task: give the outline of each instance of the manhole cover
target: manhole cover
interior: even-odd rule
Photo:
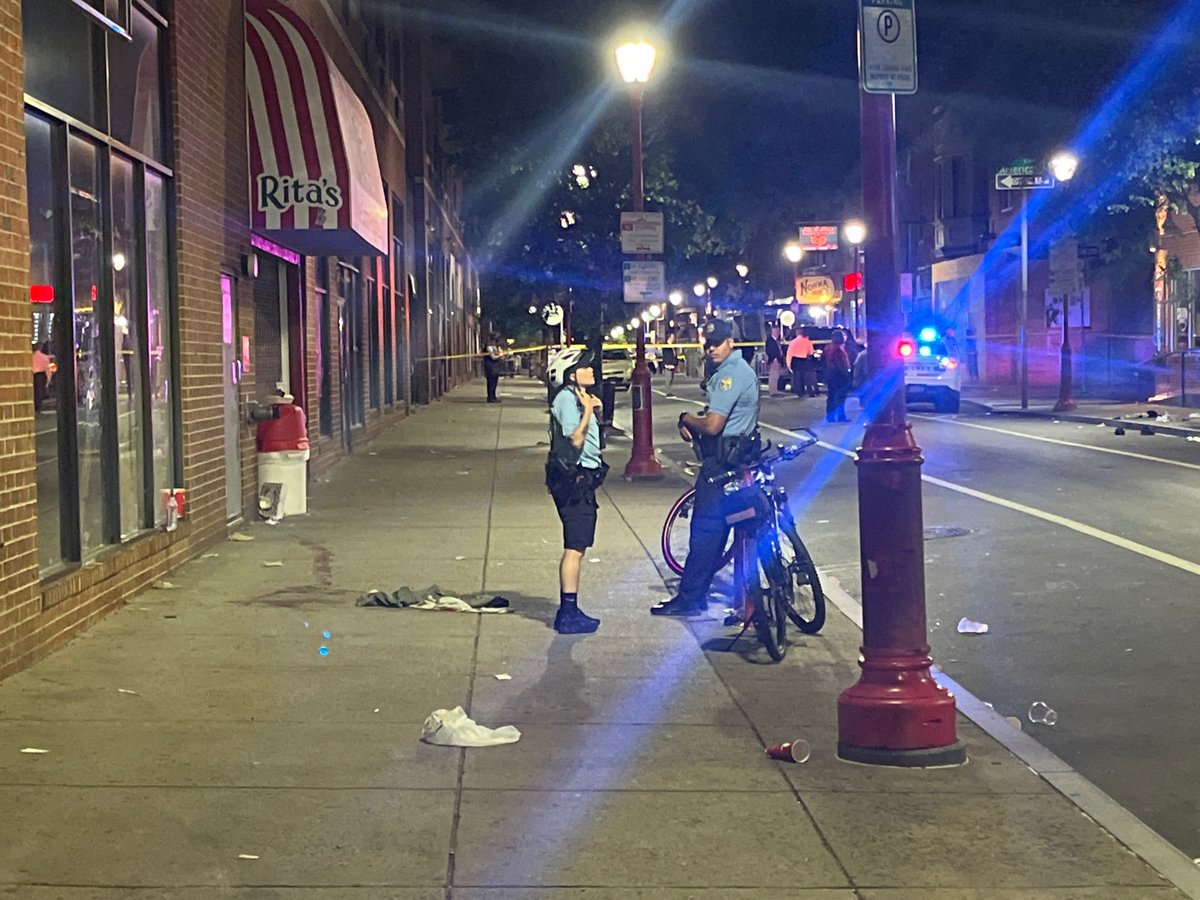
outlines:
[[[959,526],[947,525],[937,525],[924,528],[924,540],[932,540],[965,536],[969,535],[973,533],[972,529]]]

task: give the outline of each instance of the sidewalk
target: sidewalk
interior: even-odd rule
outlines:
[[[1097,397],[1074,397],[1077,407],[1075,411],[1059,413],[1053,409],[1058,399],[1058,389],[1038,389],[1030,391],[1028,409],[1021,409],[1019,388],[1014,385],[963,385],[962,400],[983,407],[996,414],[1039,417],[1089,424],[1101,424],[1139,429],[1146,425],[1158,433],[1184,437],[1200,435],[1200,410],[1195,407],[1179,407],[1177,397],[1158,402],[1129,402]],[[1152,410],[1156,415],[1147,415]]]
[[[484,405],[482,385],[470,385],[392,427],[309,490],[311,515],[242,529],[254,542],[224,542],[169,576],[176,589],[148,591],[43,662],[0,683],[0,897],[39,900],[278,898],[755,898],[914,900],[964,898],[1164,898],[1200,895],[1181,892],[980,727],[961,715],[958,729],[971,758],[963,768],[911,771],[849,765],[836,759],[836,695],[857,678],[859,629],[833,607],[825,631],[794,644],[783,664],[771,665],[748,639],[730,650],[720,611],[690,624],[650,617],[646,607],[668,595],[657,548],[662,517],[684,482],[628,484],[619,479],[627,441],[611,454],[597,545],[586,561],[580,603],[604,622],[596,636],[562,637],[552,631],[561,535],[541,481],[545,451],[545,389],[526,379],[505,379],[501,405]],[[510,614],[488,615],[357,608],[361,591],[436,583],[449,592],[502,594],[513,603]],[[465,751],[418,743],[421,724],[432,709],[460,705],[485,726],[515,725],[524,733],[518,744]],[[812,758],[802,765],[769,761],[763,745],[799,737],[812,743]]]

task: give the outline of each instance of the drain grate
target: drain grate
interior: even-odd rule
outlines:
[[[947,525],[937,525],[924,528],[923,534],[926,541],[931,540],[960,537],[969,535],[975,532],[971,529],[959,526]]]

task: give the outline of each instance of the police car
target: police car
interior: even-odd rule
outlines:
[[[915,335],[902,338],[897,349],[905,364],[905,389],[906,403],[931,402],[937,412],[959,413],[962,375],[953,338],[943,334],[935,326],[925,326],[916,331]]]

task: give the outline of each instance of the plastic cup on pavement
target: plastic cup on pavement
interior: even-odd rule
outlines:
[[[811,754],[811,748],[808,742],[801,739],[769,746],[766,750],[767,755],[772,759],[802,763],[807,761]]]

